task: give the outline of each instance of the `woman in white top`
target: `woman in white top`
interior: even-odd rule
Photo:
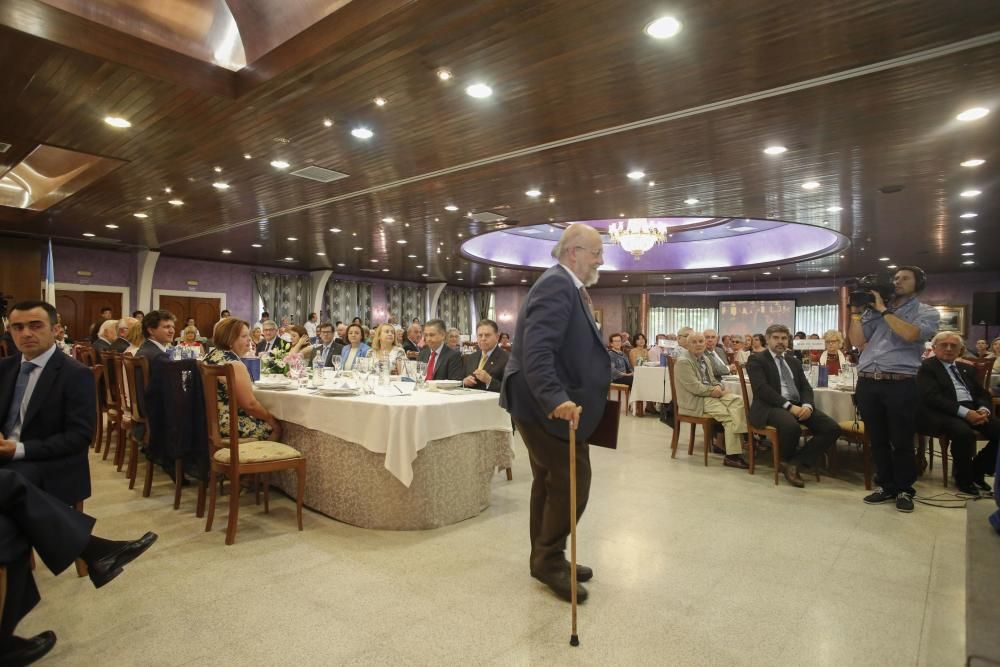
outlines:
[[[991,342],[990,350],[987,354],[987,358],[993,358],[994,362],[992,370],[995,373],[1000,373],[1000,336]]]
[[[392,324],[382,324],[377,327],[372,337],[371,356],[374,360],[388,362],[391,374],[403,375],[402,360],[406,359],[405,349],[396,344],[396,333]]]

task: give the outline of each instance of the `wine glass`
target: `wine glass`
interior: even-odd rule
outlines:
[[[334,379],[338,378],[343,364],[343,358],[339,355],[334,355],[331,360],[333,371],[333,375]]]
[[[370,358],[366,357],[356,358],[354,369],[360,376],[361,381],[360,386],[362,395],[368,393],[368,383],[371,364]]]
[[[420,390],[424,388],[427,370],[427,362],[421,362],[419,361],[415,363],[416,369],[416,374],[415,378],[416,384],[416,389]]]

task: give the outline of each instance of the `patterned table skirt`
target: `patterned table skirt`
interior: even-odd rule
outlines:
[[[292,423],[282,422],[283,442],[301,451],[308,461],[304,505],[340,521],[365,528],[393,530],[425,530],[452,524],[477,515],[489,506],[491,481],[496,471],[510,466],[513,457],[511,433],[492,431],[468,433],[432,441],[420,451],[413,464],[414,476],[409,489],[384,468],[385,455],[370,451],[359,445]],[[294,471],[272,474],[272,482],[294,498],[296,486]]]

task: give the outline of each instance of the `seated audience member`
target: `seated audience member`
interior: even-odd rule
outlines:
[[[111,343],[111,349],[115,352],[122,354],[130,347],[130,342],[128,338],[128,333],[133,324],[137,322],[136,318],[126,317],[119,320],[116,325],[117,337],[115,341]]]
[[[816,468],[827,450],[834,444],[839,436],[839,425],[831,418],[813,407],[813,390],[805,376],[800,362],[787,352],[791,332],[783,325],[771,325],[765,332],[769,349],[751,355],[746,365],[753,393],[750,409],[750,422],[755,428],[776,427],[784,477],[795,487],[805,487],[799,472],[800,465]],[[810,428],[812,436],[800,449],[801,433],[800,424]]]
[[[323,367],[333,367],[334,363],[334,358],[340,358],[343,346],[337,342],[334,336],[334,326],[328,322],[318,326],[317,331],[319,340],[319,344],[314,347],[312,358],[314,365],[317,358],[318,358]]]
[[[464,381],[464,386],[499,393],[509,356],[509,353],[501,348],[499,344],[498,325],[493,320],[483,319],[477,326],[477,342],[480,353],[463,356],[464,369],[466,374]]]
[[[288,328],[289,340],[289,353],[294,353],[302,355],[307,359],[311,361],[312,347],[312,343],[307,331],[304,326],[298,325],[292,325]]]
[[[676,335],[677,346],[670,351],[671,356],[678,356],[682,351],[687,349],[688,339],[690,335],[694,330],[692,327],[684,326],[679,329]]]
[[[130,318],[131,323],[125,336],[129,346],[123,352],[123,354],[135,356],[139,348],[145,340],[143,333],[142,321]]]
[[[956,486],[963,493],[974,496],[991,489],[984,477],[993,473],[996,467],[998,440],[1000,436],[1000,421],[991,413],[992,401],[989,393],[976,379],[976,372],[973,366],[956,362],[964,341],[956,332],[939,332],[932,340],[935,357],[923,361],[916,377],[921,405],[917,419],[917,431],[930,435],[947,435],[951,442],[950,449],[953,460],[953,473]],[[988,445],[976,454],[976,438],[988,439]]]
[[[16,471],[69,506],[90,497],[91,492],[88,452],[96,424],[96,387],[91,370],[56,349],[54,335],[55,309],[43,301],[25,301],[14,305],[9,314],[9,326],[18,354],[0,360],[0,469]]]
[[[348,344],[346,331],[348,326],[342,321],[337,321],[335,325],[336,336],[334,341],[342,346]]]
[[[32,573],[32,549],[48,567],[56,576],[79,558],[86,563],[89,576],[95,588],[100,588],[119,575],[124,567],[148,549],[157,540],[157,534],[149,532],[139,539],[131,542],[109,540],[92,535],[95,519],[72,509],[61,500],[47,493],[16,472],[0,468],[0,564],[6,571],[6,587],[2,602],[2,622],[0,626],[0,665],[11,666],[28,665],[38,660],[50,651],[56,643],[56,634],[49,630],[28,639],[15,636],[16,625],[41,601]]]
[[[629,333],[624,331],[620,333],[622,340],[622,351],[628,358],[633,346]]]
[[[823,338],[826,348],[819,356],[818,363],[827,367],[829,376],[839,375],[841,368],[847,363],[847,359],[842,350],[844,340],[843,336],[839,331],[833,330],[827,330]]]
[[[104,320],[101,324],[98,330],[97,337],[93,344],[93,348],[98,354],[98,360],[99,362],[101,353],[110,352],[117,336],[117,322],[113,320]]]
[[[412,323],[408,328],[406,338],[403,343],[403,346],[408,358],[413,359],[417,359],[421,349],[420,345],[422,332],[421,326],[417,323]]]
[[[751,353],[756,353],[764,351],[767,347],[767,345],[764,334],[753,334],[751,338],[751,347],[749,351]]]
[[[134,355],[145,357],[151,362],[155,359],[163,359],[167,357],[167,352],[175,336],[175,317],[167,310],[153,310],[143,318],[142,323],[145,340]]]
[[[364,333],[361,325],[353,323],[347,327],[347,332],[348,344],[342,347],[341,355],[343,362],[342,368],[349,371],[354,370],[358,359],[368,356],[371,348],[368,344],[363,341]]]
[[[633,368],[622,349],[622,337],[620,333],[613,333],[609,338],[609,342],[610,346],[608,351],[610,359],[611,375],[611,379],[612,383],[621,384],[631,386],[634,378]]]
[[[205,357],[204,363],[214,365],[231,364],[234,370],[234,386],[232,390],[236,398],[237,408],[239,437],[263,440],[278,440],[281,436],[280,423],[265,407],[258,402],[253,393],[253,382],[246,366],[240,359],[250,350],[249,323],[230,317],[216,325],[215,336],[216,348]],[[230,434],[229,389],[223,381],[216,385],[221,438],[228,438]]]
[[[807,336],[804,331],[799,331],[794,334],[792,345],[790,347],[792,353],[798,360],[802,361],[804,356],[803,351],[794,348],[794,340],[806,340]]]
[[[636,366],[639,358],[646,359],[649,352],[647,344],[647,340],[644,334],[638,331],[633,338],[633,346],[628,355],[629,361],[633,368]]]
[[[978,358],[983,359],[988,357],[990,351],[990,347],[988,342],[984,338],[976,341],[976,353]]]
[[[137,310],[132,313],[132,318],[136,319],[141,321],[145,316],[145,313],[141,310]]]
[[[657,334],[655,338],[655,345],[650,347],[647,353],[647,360],[655,365],[659,365],[661,355],[667,352],[666,343],[668,339],[666,334]]]
[[[260,319],[254,324],[254,328],[263,328],[263,323],[271,319],[269,312],[265,310],[261,312]]]
[[[184,331],[189,327],[193,327],[196,333],[196,338],[200,338],[201,336],[200,332],[196,326],[196,322],[194,317],[190,317],[185,320]]]
[[[735,363],[745,365],[751,353],[749,350],[744,349],[744,343],[742,339],[738,338],[734,338],[732,342],[734,350],[734,355]]]
[[[703,333],[706,342],[705,357],[712,366],[714,374],[718,378],[729,374],[735,371],[735,367],[730,367],[727,355],[722,347],[717,345],[718,339],[718,335],[716,331],[712,329],[706,329]]]
[[[501,348],[505,351],[510,352],[511,345],[510,336],[508,333],[504,332],[500,333],[498,343]]]
[[[990,352],[988,353],[987,358],[995,359],[993,367],[993,372],[1000,373],[1000,336],[991,342]]]
[[[361,318],[356,316],[352,321],[352,324],[356,324],[360,326],[363,326],[363,322],[362,322]]]
[[[463,371],[462,356],[459,352],[445,345],[446,331],[445,323],[439,319],[433,319],[426,322],[423,328],[424,348],[419,352],[418,360],[427,363],[426,380],[457,380],[462,381],[465,376]]]
[[[725,436],[725,456],[724,465],[744,469],[749,467],[742,455],[742,435],[747,432],[744,410],[742,399],[726,389],[718,381],[705,356],[705,336],[695,331],[686,337],[687,349],[678,354],[674,368],[674,377],[677,393],[674,397],[676,408],[684,415],[699,417],[710,417],[722,424]]]
[[[179,346],[195,349],[199,355],[204,355],[204,348],[201,343],[197,340],[199,331],[195,327],[191,326],[186,326],[182,332]]]
[[[405,337],[405,332],[402,328],[398,326],[394,326],[395,342],[396,345],[402,348]]]
[[[278,327],[276,323],[270,320],[266,320],[261,324],[262,334],[262,339],[256,346],[256,353],[260,355],[274,351],[281,350],[286,350],[290,347],[289,343],[278,336]]]
[[[396,344],[396,332],[394,326],[390,324],[382,324],[377,327],[373,333],[370,357],[379,362],[386,362],[390,369],[390,374],[402,375],[404,370],[402,363],[406,358],[405,350],[400,346]]]
[[[256,348],[259,344],[262,339],[262,329],[258,326],[254,326],[251,332],[251,341],[253,348],[253,353],[256,354]]]
[[[58,322],[54,327],[54,331],[55,345],[63,352],[69,355],[73,355],[72,344],[66,335],[64,326]],[[11,339],[5,331],[3,339],[8,341],[8,346],[12,352],[15,348],[12,337]]]
[[[448,329],[447,334],[447,345],[452,349],[461,352],[461,332],[456,328],[453,327]]]

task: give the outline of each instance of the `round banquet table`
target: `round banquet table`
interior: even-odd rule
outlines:
[[[669,403],[672,399],[667,367],[661,366],[643,365],[634,368],[633,384],[629,396],[630,403],[644,402],[659,403]]]
[[[509,468],[513,457],[511,419],[499,405],[499,394],[472,390],[449,392],[423,391],[396,397],[356,396],[326,397],[307,390],[277,391],[255,388],[255,396],[282,424],[282,441],[302,452],[307,460],[305,505],[338,520],[362,527],[395,530],[420,530],[444,526],[475,516],[489,506],[491,479],[498,468]],[[277,486],[294,496],[295,476],[283,473],[275,476]]]
[[[817,387],[813,389],[814,395],[814,407],[827,415],[837,422],[854,420],[855,416],[855,408],[853,402],[853,391],[833,388],[821,388]],[[739,396],[741,391],[739,379],[723,379],[723,387]],[[753,400],[752,390],[748,382],[747,387],[749,399]]]

